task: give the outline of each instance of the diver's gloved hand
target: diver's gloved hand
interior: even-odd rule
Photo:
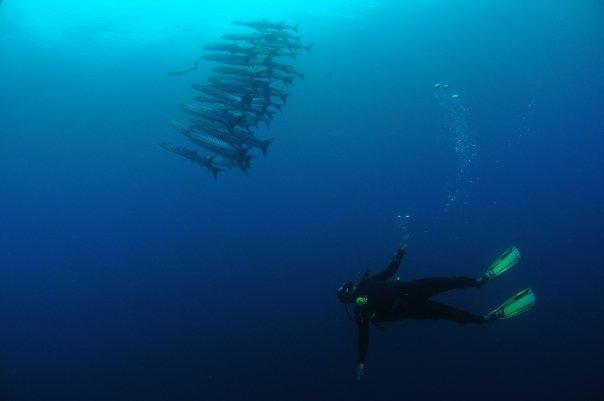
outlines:
[[[475,279],[475,285],[477,288],[481,288],[488,280],[488,276],[487,278],[485,274],[484,276],[479,277]]]
[[[359,363],[357,369],[357,380],[359,380],[363,377],[364,373],[364,363]]]

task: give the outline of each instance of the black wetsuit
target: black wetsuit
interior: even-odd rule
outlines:
[[[369,322],[377,324],[381,322],[398,321],[409,318],[416,319],[446,319],[465,324],[472,323],[484,323],[483,317],[428,299],[435,295],[446,291],[471,287],[479,287],[480,283],[474,278],[465,277],[431,278],[417,280],[408,282],[394,281],[386,281],[395,274],[402,260],[403,254],[399,258],[395,257],[388,267],[382,272],[376,275],[364,278],[353,293],[355,298],[366,296],[368,302],[364,305],[355,307],[355,319],[359,330],[358,349],[358,362],[364,364],[369,340]]]

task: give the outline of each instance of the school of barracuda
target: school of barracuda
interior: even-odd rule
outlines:
[[[191,85],[196,93],[194,102],[179,104],[180,109],[188,115],[188,120],[184,122],[169,119],[165,122],[193,144],[204,150],[203,154],[186,146],[165,142],[158,144],[163,148],[208,169],[215,178],[225,169],[237,168],[247,174],[254,160],[259,154],[266,155],[273,138],[262,139],[256,136],[255,130],[262,124],[268,126],[275,114],[281,112],[287,104],[290,89],[296,79],[302,79],[306,75],[284,60],[295,61],[302,51],[310,53],[312,46],[302,44],[297,25],[261,20],[257,21],[233,21],[233,25],[247,28],[252,32],[227,34],[221,36],[222,41],[204,45],[203,49],[207,52],[191,65],[183,69],[168,72],[167,75],[182,75],[196,70],[201,62],[214,62],[218,64],[204,83]]]

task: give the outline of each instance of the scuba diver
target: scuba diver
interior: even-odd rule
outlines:
[[[377,275],[370,276],[368,270],[357,285],[350,281],[344,283],[337,291],[337,297],[345,305],[347,314],[351,320],[355,321],[358,328],[358,353],[357,380],[363,376],[369,339],[369,323],[382,330],[380,323],[399,321],[409,318],[414,319],[442,319],[454,321],[463,324],[482,324],[496,320],[514,317],[532,308],[535,303],[535,296],[530,288],[523,290],[509,299],[496,309],[484,316],[471,313],[431,300],[432,296],[455,289],[479,288],[492,279],[501,275],[519,262],[520,254],[516,247],[512,247],[495,260],[483,276],[477,278],[463,277],[429,278],[406,282],[401,281],[397,276],[396,281],[387,281],[395,274],[403,259],[407,248],[407,238],[406,236],[386,269]],[[356,303],[354,318],[349,315],[347,304]]]

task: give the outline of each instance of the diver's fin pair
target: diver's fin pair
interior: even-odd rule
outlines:
[[[492,312],[485,316],[485,320],[488,321],[511,318],[521,314],[529,310],[535,306],[535,296],[531,289],[527,288],[513,296]]]
[[[497,259],[493,262],[485,274],[484,277],[485,280],[489,280],[501,275],[516,265],[520,260],[520,253],[518,249],[514,246],[507,250]]]
[[[531,289],[527,288],[513,296],[492,312],[485,316],[486,321],[511,318],[521,314],[529,310],[535,306],[535,296]],[[493,262],[482,278],[487,281],[499,276],[506,272],[520,262],[520,251],[514,246],[507,250],[497,259]]]

